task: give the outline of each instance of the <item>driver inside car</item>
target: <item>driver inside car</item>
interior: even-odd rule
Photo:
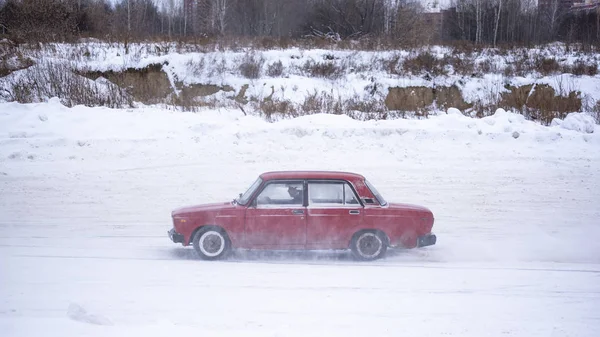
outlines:
[[[288,186],[288,192],[294,203],[302,204],[302,190],[297,187],[293,186],[289,185],[291,186]]]

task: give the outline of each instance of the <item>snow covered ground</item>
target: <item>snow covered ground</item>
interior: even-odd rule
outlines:
[[[0,329],[2,336],[151,336],[184,335],[233,336],[559,336],[596,337],[600,335],[600,126],[582,123],[580,114],[547,128],[502,111],[480,120],[451,113],[428,119],[360,122],[344,116],[316,115],[272,123],[231,110],[182,113],[150,108],[123,110],[77,107],[69,110],[53,100],[38,104],[0,103]],[[224,262],[204,262],[196,259],[193,250],[169,242],[170,210],[183,205],[232,199],[265,170],[310,169],[347,170],[365,174],[388,200],[428,205],[436,216],[437,245],[417,250],[391,252],[387,258],[371,263],[354,262],[347,252],[275,253],[239,252]]]

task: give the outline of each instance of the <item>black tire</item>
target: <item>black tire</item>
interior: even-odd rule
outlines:
[[[205,260],[217,260],[222,258],[229,252],[231,245],[230,239],[227,234],[222,228],[213,226],[207,226],[200,229],[195,235],[193,239],[193,247],[200,257]]]
[[[351,240],[350,247],[354,257],[359,260],[366,261],[370,261],[378,259],[385,256],[388,247],[385,235],[378,231],[370,230],[365,230],[356,233]]]

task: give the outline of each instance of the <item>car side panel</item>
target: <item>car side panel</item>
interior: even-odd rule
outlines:
[[[366,227],[383,231],[388,237],[392,246],[396,246],[399,245],[406,248],[414,248],[416,245],[417,236],[419,235],[419,224],[413,212],[392,210],[384,207],[367,207],[365,210],[365,214],[363,220]]]
[[[254,248],[259,249],[263,247],[271,247],[283,249],[301,249],[305,247],[306,241],[306,207],[298,206],[300,207],[278,208],[247,208],[245,215],[245,238],[243,244],[243,248]]]
[[[307,248],[314,249],[313,247],[317,247],[321,249],[347,247],[349,241],[354,233],[362,227],[363,223],[362,219],[363,215],[363,208],[359,206],[357,207],[325,207],[309,206],[307,209],[307,216],[308,220],[307,227]]]
[[[192,215],[191,220],[192,225],[186,226],[184,231],[180,233],[184,235],[184,245],[190,245],[193,239],[192,234],[200,227],[209,225],[222,227],[226,232],[230,239],[233,247],[239,246],[244,241],[244,207],[239,206],[221,210],[214,212],[201,213],[200,215]]]

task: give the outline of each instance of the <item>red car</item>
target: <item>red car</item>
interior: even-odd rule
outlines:
[[[346,172],[312,171],[283,171],[262,173],[248,190],[232,201],[179,208],[172,212],[173,228],[167,232],[171,240],[184,246],[192,245],[202,259],[212,260],[222,258],[231,248],[292,250],[317,249],[350,249],[355,257],[362,260],[373,260],[384,256],[388,247],[416,248],[436,244],[436,236],[431,233],[434,221],[433,213],[425,207],[407,204],[389,203],[380,195],[373,185],[361,175]]]

